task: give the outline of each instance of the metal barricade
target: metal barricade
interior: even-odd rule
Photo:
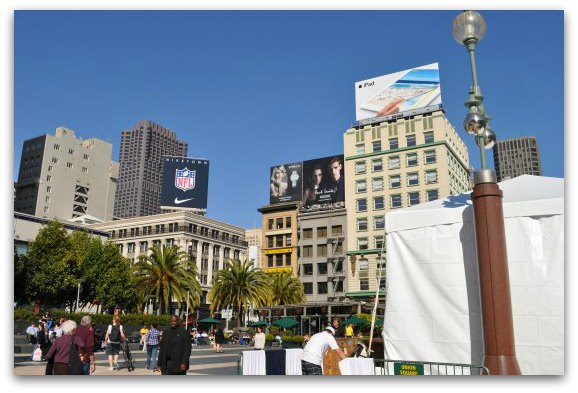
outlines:
[[[375,371],[376,375],[404,375],[408,376],[415,375],[444,375],[451,376],[482,375],[490,375],[489,369],[483,366],[469,364],[449,363],[421,361],[391,360],[392,359],[374,359]]]

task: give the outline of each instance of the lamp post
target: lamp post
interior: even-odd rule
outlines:
[[[505,235],[502,201],[502,192],[498,187],[495,171],[486,167],[485,149],[491,148],[495,142],[496,136],[489,126],[489,117],[486,112],[480,87],[478,83],[475,56],[476,45],[485,36],[486,26],[484,18],[476,11],[465,11],[456,17],[453,23],[452,33],[456,41],[467,48],[469,53],[473,84],[469,91],[469,99],[465,102],[468,112],[464,122],[465,131],[474,136],[481,153],[481,168],[474,172],[474,188],[471,196],[474,211],[484,338],[484,354],[483,365],[489,369],[491,374],[502,375],[517,375],[521,374],[515,352],[515,347]]]

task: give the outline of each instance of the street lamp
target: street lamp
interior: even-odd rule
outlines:
[[[490,117],[486,113],[480,87],[478,83],[475,56],[476,46],[486,34],[486,21],[477,11],[464,11],[453,21],[452,34],[457,42],[466,47],[469,53],[473,84],[469,91],[469,97],[464,105],[469,109],[464,124],[465,131],[474,136],[481,154],[481,168],[474,172],[474,188],[471,196],[474,211],[481,300],[485,351],[483,365],[489,369],[491,374],[506,375],[519,375],[521,372],[516,358],[506,245],[502,201],[502,192],[498,187],[495,171],[486,167],[485,151],[494,145],[496,136],[489,126]]]

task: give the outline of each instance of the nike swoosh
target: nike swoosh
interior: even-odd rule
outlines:
[[[191,200],[195,198],[192,198],[180,200],[178,198],[178,197],[174,199],[174,203],[176,204],[180,204]]]

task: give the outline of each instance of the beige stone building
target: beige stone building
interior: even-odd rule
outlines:
[[[261,263],[262,241],[262,232],[261,228],[256,228],[252,229],[245,229],[245,238],[247,242],[248,246],[248,258],[254,260],[254,266],[257,268],[262,268]]]
[[[468,149],[442,111],[438,110],[430,113],[395,118],[378,123],[364,125],[348,129],[344,135],[347,224],[347,253],[352,274],[349,278],[347,298],[361,298],[375,296],[378,276],[381,275],[380,288],[385,288],[386,244],[385,214],[392,209],[399,209],[461,193],[470,190]]]

